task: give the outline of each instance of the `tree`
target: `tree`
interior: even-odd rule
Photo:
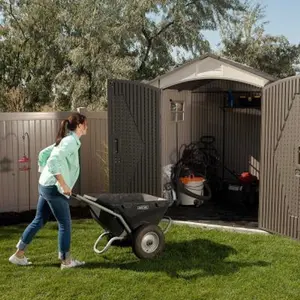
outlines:
[[[58,106],[64,100],[74,108],[77,106],[86,106],[98,103],[101,107],[105,106],[106,80],[111,77],[118,78],[127,79],[131,78],[135,65],[135,60],[126,46],[126,37],[128,34],[128,24],[119,21],[122,7],[119,1],[112,2],[107,0],[97,1],[85,0],[84,2],[80,1],[73,1],[64,6],[63,0],[61,9],[64,13],[61,21],[63,32],[60,38],[60,44],[67,56],[64,67],[57,75],[53,83],[55,102]]]
[[[201,30],[209,29],[215,30],[220,22],[229,22],[235,20],[231,11],[243,10],[243,7],[238,0],[213,1],[209,0],[192,0],[188,2],[184,0],[170,1],[143,1],[131,0],[126,2],[118,0],[113,1],[107,0],[98,1],[96,6],[94,1],[86,0],[79,10],[77,4],[73,3],[73,10],[70,5],[63,10],[69,15],[68,19],[76,33],[76,38],[65,40],[69,45],[73,45],[69,51],[70,64],[58,76],[58,80],[64,78],[65,85],[61,82],[58,89],[67,90],[63,87],[68,85],[68,90],[71,95],[73,106],[80,100],[87,99],[86,103],[93,103],[98,99],[102,99],[106,88],[104,84],[106,78],[110,77],[141,80],[153,78],[169,70],[176,62],[172,54],[173,47],[179,47],[191,52],[196,56],[209,50],[209,45],[201,34]],[[89,37],[82,45],[82,40],[85,35]]]
[[[0,0],[4,18],[3,23],[4,29],[0,42],[0,88],[5,91],[5,101],[15,101],[22,95],[23,99],[17,107],[22,110],[39,110],[44,104],[49,104],[56,109],[69,109],[77,106],[100,105],[105,104],[106,82],[107,78],[132,79],[140,80],[150,79],[167,71],[177,63],[172,53],[175,46],[181,48],[196,56],[209,50],[209,44],[200,33],[204,30],[216,30],[221,23],[234,22],[235,13],[244,9],[241,0],[141,0],[58,0],[54,1],[40,0]]]
[[[217,30],[220,23],[234,22],[236,12],[243,11],[244,7],[240,0],[175,0],[166,0],[164,1],[143,1],[142,8],[138,6],[139,1],[132,1],[136,2],[135,17],[132,30],[135,34],[133,39],[131,38],[132,45],[138,53],[137,60],[137,70],[135,76],[138,79],[149,79],[165,73],[176,62],[172,56],[172,48],[178,47],[190,53],[195,57],[211,50],[208,42],[203,36],[202,31],[207,30]]]
[[[39,1],[35,0],[31,1],[15,2],[11,1],[3,1],[2,5],[4,13],[4,25],[8,29],[0,45],[1,50],[0,61],[0,74],[1,84],[7,91],[6,95],[11,95],[10,90],[17,90],[21,89],[24,94],[25,99],[22,106],[19,106],[21,110],[38,110],[43,104],[48,103],[51,96],[52,82],[56,73],[62,68],[64,61],[64,57],[55,41],[58,35],[60,26],[58,18],[59,12],[53,1],[49,1],[43,0]]]
[[[264,21],[265,15],[265,7],[263,7],[259,4],[253,5],[248,1],[246,11],[238,16],[239,21],[228,28],[224,27],[221,32],[222,42],[221,55],[225,56],[233,60],[247,65],[265,72],[278,78],[283,78],[294,75],[298,69],[297,65],[300,61],[300,45],[292,45],[285,36],[273,36],[265,33],[265,28],[266,22]]]

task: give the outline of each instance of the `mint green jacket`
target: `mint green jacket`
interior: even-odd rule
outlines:
[[[57,185],[59,192],[63,194],[63,191],[60,185],[54,175],[61,174],[65,181],[71,190],[74,186],[79,176],[80,171],[79,156],[79,150],[81,143],[77,135],[73,131],[69,135],[63,138],[58,146],[52,145],[44,149],[39,153],[38,160],[39,171],[41,172],[39,183],[44,186]]]

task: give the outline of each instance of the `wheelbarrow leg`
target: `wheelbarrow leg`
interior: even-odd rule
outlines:
[[[110,246],[111,246],[114,241],[118,240],[122,240],[125,238],[123,237],[114,237],[110,239],[102,250],[98,250],[97,247],[98,244],[104,236],[108,235],[111,233],[108,231],[106,231],[102,233],[96,241],[94,245],[94,250],[97,254],[101,254],[107,251]]]
[[[168,223],[165,229],[163,229],[163,233],[166,234],[171,226],[172,224],[172,219],[169,217],[165,216],[162,220],[163,221],[169,222]]]

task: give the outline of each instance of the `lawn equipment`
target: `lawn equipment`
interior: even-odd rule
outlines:
[[[97,195],[83,195],[73,194],[72,196],[77,200],[83,202],[88,205],[90,211],[93,218],[104,230],[94,244],[94,250],[97,254],[101,254],[107,251],[112,244],[118,242],[127,245],[131,245],[133,251],[136,256],[141,259],[151,259],[160,255],[163,251],[165,247],[165,241],[164,234],[168,231],[171,224],[171,218],[164,216],[169,206],[169,201],[165,199],[142,193],[124,194],[104,193]],[[97,246],[104,236],[108,237],[107,245],[101,250],[97,249]],[[157,225],[163,220],[168,222],[166,228],[163,230]]]
[[[218,199],[226,199],[230,201],[234,199],[247,207],[251,207],[257,202],[258,186],[258,182],[257,178],[248,172],[244,172],[239,174],[234,171],[229,169],[224,163],[214,144],[216,140],[214,136],[202,136],[198,142],[194,142],[188,145],[182,145],[180,152],[180,160],[172,167],[171,181],[172,187],[176,192],[178,196],[186,195],[195,201],[190,201],[190,205],[199,206],[205,202],[213,198]],[[223,170],[231,174],[232,179],[229,180],[217,174]],[[199,180],[193,184],[204,190],[200,193],[192,186],[193,180]],[[180,204],[179,200],[176,204]]]
[[[234,181],[230,181],[224,182],[223,194],[227,200],[229,202],[235,205],[239,204],[243,206],[247,209],[255,209],[258,204],[259,182],[257,177],[248,172],[244,172],[240,174],[236,174],[236,178]]]
[[[212,198],[212,188],[214,184],[213,180],[218,177],[216,175],[219,164],[220,157],[214,145],[215,139],[213,136],[202,136],[199,142],[193,142],[188,145],[182,145],[180,149],[180,160],[176,163],[172,169],[171,180],[173,188],[177,193],[177,195],[187,195],[190,199],[194,198],[194,203],[192,200],[191,203],[198,207]],[[203,186],[203,191],[194,193],[196,190],[192,188],[188,188],[188,185],[184,183],[187,179],[191,182],[198,180],[199,185]],[[180,200],[176,202],[180,205]]]

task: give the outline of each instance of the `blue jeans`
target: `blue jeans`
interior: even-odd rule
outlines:
[[[17,245],[18,250],[25,250],[39,230],[46,224],[52,212],[58,222],[59,228],[58,240],[59,250],[59,258],[63,260],[67,259],[70,255],[71,231],[71,219],[69,203],[68,198],[64,196],[60,193],[55,185],[51,186],[45,186],[39,185],[39,197],[37,205],[36,215],[33,221],[27,227],[23,233],[20,240]]]

